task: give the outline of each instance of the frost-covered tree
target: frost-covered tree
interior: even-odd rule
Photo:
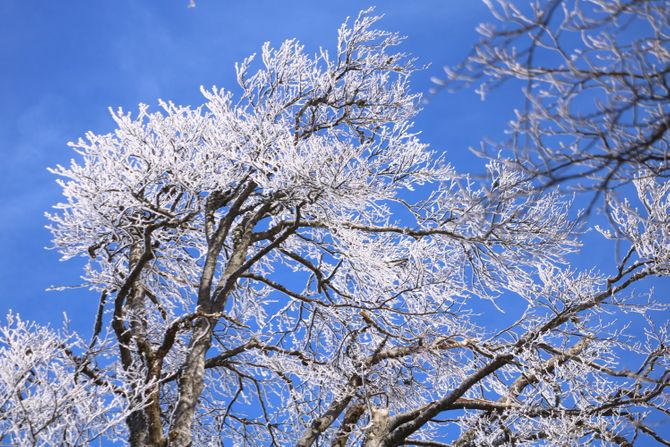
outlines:
[[[66,330],[56,331],[29,323],[10,313],[7,318],[7,325],[0,328],[0,418],[0,430],[3,445],[54,445],[88,445],[98,439],[104,434],[111,436],[124,431],[118,429],[128,412],[133,410],[130,403],[135,402],[140,409],[144,403],[142,397],[142,388],[134,385],[135,379],[123,374],[115,378],[98,376],[89,366],[87,359],[77,357],[74,351],[81,350],[86,346],[80,338]],[[101,349],[88,351],[90,355],[105,355]]]
[[[394,49],[403,39],[372,27],[379,20],[368,11],[339,29],[337,51],[308,55],[297,41],[286,41],[278,50],[264,45],[259,63],[250,57],[236,68],[241,97],[217,88],[202,90],[207,102],[196,109],[163,102],[160,113],[142,105],[137,116],[119,110],[112,113],[118,129],[107,135],[92,134],[72,145],[79,155],[69,166],[55,168],[66,199],[50,217],[54,244],[65,258],[87,257],[84,281],[101,295],[91,342],[25,323],[12,316],[0,339],[2,366],[0,431],[14,444],[84,444],[102,436],[140,446],[271,445],[334,446],[582,444],[633,444],[639,432],[661,439],[645,419],[668,411],[668,331],[650,313],[661,306],[628,291],[643,278],[670,273],[670,185],[640,174],[635,182],[640,202],[612,200],[614,229],[601,228],[603,236],[626,238],[629,250],[613,275],[570,268],[567,257],[580,250],[580,234],[569,216],[571,205],[557,192],[539,192],[521,169],[504,159],[489,162],[486,179],[477,181],[452,169],[443,157],[422,145],[411,125],[420,98],[407,88],[414,61]],[[643,337],[615,322],[621,318],[649,323]]]
[[[478,30],[483,36],[460,66],[445,68],[446,76],[433,78],[439,89],[475,84],[481,96],[505,83],[521,83],[525,97],[525,106],[516,112],[511,125],[511,144],[517,166],[545,186],[564,184],[595,192],[592,201],[628,183],[643,169],[651,175],[667,178],[670,170],[670,3],[666,0],[539,0],[528,2],[513,0],[484,0],[495,19],[493,23],[482,24]],[[484,144],[484,153],[497,153],[500,147]]]

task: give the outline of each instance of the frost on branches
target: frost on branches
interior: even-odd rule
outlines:
[[[116,378],[106,377],[93,371],[88,358],[77,357],[74,352],[83,348],[84,344],[80,338],[66,330],[56,331],[27,322],[10,313],[7,317],[7,325],[0,328],[0,407],[2,411],[0,418],[0,431],[4,445],[8,441],[13,445],[88,445],[104,436],[108,439],[120,439],[123,431],[118,429],[131,409],[130,402],[134,400],[143,406],[141,387],[133,384],[139,377],[130,377],[121,370]],[[88,351],[92,355],[106,355],[101,349]]]
[[[142,105],[137,115],[115,110],[116,131],[105,135],[92,134],[72,145],[79,155],[68,167],[55,167],[66,199],[50,217],[55,246],[65,258],[88,257],[84,280],[102,297],[91,343],[11,318],[0,342],[2,365],[0,430],[12,444],[83,444],[99,437],[123,440],[133,446],[278,445],[310,446],[483,445],[633,443],[633,435],[658,436],[645,420],[667,411],[668,347],[666,327],[656,327],[648,313],[660,306],[631,292],[634,283],[650,275],[667,275],[670,256],[668,185],[641,174],[637,183],[641,202],[610,201],[617,217],[610,233],[630,250],[614,274],[575,271],[565,258],[580,249],[578,234],[568,215],[570,205],[556,192],[538,193],[522,172],[505,160],[490,161],[485,181],[461,175],[419,141],[411,126],[419,98],[407,91],[414,61],[394,50],[402,38],[373,28],[378,19],[367,12],[340,28],[336,53],[306,54],[298,41],[288,41],[276,50],[265,44],[258,60],[250,57],[236,68],[241,97],[217,88],[202,91],[207,103],[195,109],[162,102],[160,113]],[[650,321],[642,339],[615,322],[618,318]],[[501,327],[496,307],[520,314]]]
[[[668,139],[670,124],[670,3],[666,0],[537,0],[530,2],[514,0],[484,0],[496,21],[479,26],[482,37],[469,56],[460,66],[445,69],[445,77],[433,79],[441,87],[452,88],[462,83],[475,84],[481,96],[505,83],[522,86],[526,103],[511,122],[512,146],[516,165],[545,186],[562,183],[597,192],[594,198],[631,181],[642,167],[653,175],[667,177],[670,172],[670,145]],[[484,152],[498,153],[499,148],[489,150],[485,144]]]

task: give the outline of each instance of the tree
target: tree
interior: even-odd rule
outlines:
[[[67,330],[56,331],[29,323],[10,313],[7,326],[0,328],[0,362],[0,390],[2,414],[2,440],[9,440],[15,445],[88,445],[105,433],[118,431],[118,426],[123,424],[125,414],[131,409],[131,400],[143,404],[140,388],[124,388],[124,384],[133,384],[136,378],[120,376],[118,385],[95,375],[85,362],[74,355],[74,351],[84,349],[85,345],[81,339]]]
[[[507,82],[519,81],[524,85],[525,107],[517,112],[511,126],[513,159],[518,167],[545,187],[568,183],[576,189],[594,191],[592,206],[601,195],[611,193],[638,175],[641,169],[654,176],[666,178],[670,169],[670,148],[668,142],[670,123],[670,47],[670,4],[664,0],[542,0],[526,4],[509,0],[484,0],[498,24],[482,24],[479,29],[482,38],[459,66],[445,68],[446,78],[433,78],[440,89],[475,84],[481,96]],[[496,153],[499,148],[492,150],[485,143],[483,153]]]
[[[162,102],[162,113],[141,105],[137,118],[120,110],[112,113],[118,129],[74,143],[79,159],[55,168],[66,199],[50,217],[55,246],[67,258],[86,256],[85,282],[101,296],[90,343],[11,318],[0,339],[3,362],[1,430],[13,444],[79,444],[101,437],[141,446],[235,445],[346,446],[444,445],[440,438],[461,445],[573,444],[578,443],[633,444],[639,433],[661,439],[645,418],[667,413],[668,357],[667,327],[657,325],[652,312],[664,306],[627,291],[645,278],[670,273],[670,184],[642,174],[635,181],[642,212],[628,202],[612,201],[613,223],[630,248],[613,275],[570,268],[567,257],[580,250],[579,229],[569,215],[571,205],[559,191],[539,191],[518,165],[502,158],[487,164],[487,178],[479,181],[458,173],[420,141],[410,125],[420,99],[407,88],[414,61],[394,49],[403,39],[372,27],[379,20],[368,11],[339,29],[337,52],[310,56],[292,39],[276,50],[264,45],[257,72],[253,56],[236,67],[241,99],[217,87],[202,92],[208,102],[195,109]],[[477,318],[488,302],[519,315],[502,325]],[[649,323],[643,336],[615,323],[622,317]],[[628,354],[641,363],[638,369],[623,368],[619,360]],[[43,419],[44,410],[75,416]]]

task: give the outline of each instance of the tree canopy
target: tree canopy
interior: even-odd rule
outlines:
[[[506,28],[488,29],[472,57],[450,74],[495,84],[512,77],[527,81],[527,108],[512,125],[514,151],[489,154],[484,177],[457,172],[444,155],[424,145],[412,123],[422,101],[408,86],[417,62],[398,50],[402,37],[376,28],[381,18],[368,9],[340,27],[335,50],[310,54],[294,39],[274,49],[268,44],[235,67],[240,94],[216,87],[201,90],[206,102],[197,108],[162,102],[157,112],[142,104],[137,112],[111,110],[116,127],[110,134],[90,133],[70,146],[78,153],[69,165],[52,168],[65,197],[49,216],[54,244],[64,258],[85,257],[84,282],[100,295],[92,339],[86,340],[67,329],[44,328],[12,314],[0,332],[0,434],[16,445],[87,445],[99,438],[139,446],[244,445],[367,446],[631,445],[649,440],[670,444],[650,420],[668,416],[669,353],[668,322],[658,317],[668,303],[648,290],[648,278],[670,275],[670,184],[667,180],[669,31],[666,1],[601,1],[590,4],[553,0],[532,5],[530,13],[505,0],[490,6]],[[583,237],[590,227],[617,243],[622,253],[607,272],[570,265],[574,254],[590,250]],[[572,180],[607,195],[608,221],[581,220],[573,196],[556,187]],[[622,44],[625,33],[609,35],[627,17],[648,22],[654,36]],[[571,54],[556,43],[569,31],[582,37]],[[562,57],[555,66],[545,65],[539,47]],[[514,54],[514,41],[530,36],[529,49]],[[592,101],[597,113],[575,106],[585,98]],[[629,189],[613,195],[615,185],[626,183]]]

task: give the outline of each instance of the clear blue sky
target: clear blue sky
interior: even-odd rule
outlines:
[[[81,261],[58,262],[58,253],[43,249],[51,243],[43,213],[60,200],[60,191],[46,167],[66,162],[74,155],[65,144],[91,130],[104,133],[114,129],[106,107],[119,106],[133,110],[138,102],[156,104],[158,98],[195,106],[202,102],[199,85],[235,88],[233,64],[259,49],[265,40],[277,45],[287,38],[297,37],[311,49],[335,47],[337,29],[342,20],[375,3],[360,1],[197,0],[197,8],[187,8],[188,0],[43,1],[3,0],[0,5],[0,188],[0,318],[11,308],[28,318],[59,325],[64,311],[85,335],[90,331],[97,297],[87,291],[44,292],[48,286],[79,284]],[[475,25],[491,18],[481,2],[474,0],[386,0],[377,2],[377,11],[386,15],[380,26],[409,36],[404,48],[430,67],[416,75],[413,83],[415,91],[428,91],[430,75],[440,75],[442,64],[459,62],[476,40]],[[441,94],[426,105],[416,124],[426,142],[448,152],[450,160],[461,171],[483,172],[483,163],[466,151],[486,136],[498,139],[511,116],[513,101],[505,92],[496,92],[483,104],[471,90],[454,95]]]

